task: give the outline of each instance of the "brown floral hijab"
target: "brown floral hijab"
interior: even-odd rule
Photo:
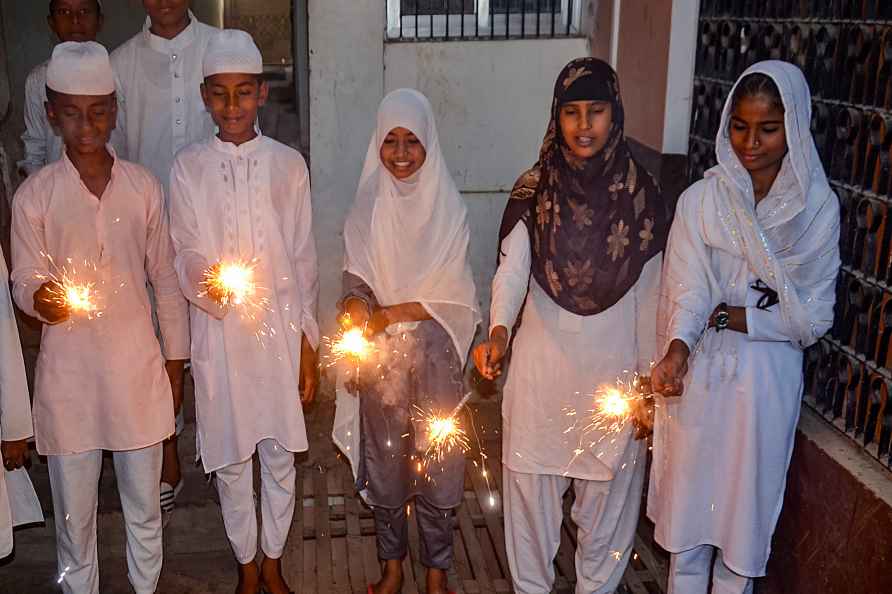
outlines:
[[[531,275],[559,306],[577,315],[595,315],[615,305],[636,283],[645,264],[664,249],[668,232],[668,213],[655,180],[630,154],[624,135],[624,113],[616,74],[608,64],[595,58],[581,58],[568,63],[556,81],[550,120],[537,163],[520,177],[514,187],[504,213],[500,231],[500,243],[522,219],[529,229],[533,258]],[[563,103],[576,100],[603,100],[612,103],[612,124],[605,147],[591,159],[581,159],[573,155],[560,130],[559,111]]]

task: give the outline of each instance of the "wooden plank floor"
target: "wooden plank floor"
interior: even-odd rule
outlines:
[[[289,564],[300,569],[290,574],[292,584],[302,584],[301,591],[336,594],[364,594],[368,583],[380,578],[380,569],[377,561],[373,514],[353,489],[351,471],[346,462],[339,459],[328,462],[328,466],[303,467],[301,513],[297,514],[287,553]],[[466,470],[464,502],[457,510],[455,521],[455,561],[449,576],[450,588],[456,592],[470,594],[509,594],[512,590],[504,543],[504,526],[498,480],[486,481],[481,472],[479,455],[469,459]],[[635,550],[624,580],[625,592],[633,594],[661,594],[665,588],[665,560],[649,548],[651,540],[645,521],[635,544]],[[557,594],[569,594],[575,590],[575,529],[567,513],[562,532],[561,546],[555,564]],[[419,554],[419,536],[413,520],[410,524],[410,553],[404,564],[405,581],[403,590],[405,594],[424,593],[424,573]],[[489,477],[493,479],[501,474],[497,455],[491,454],[487,462]],[[414,517],[414,507],[410,504],[409,515]]]

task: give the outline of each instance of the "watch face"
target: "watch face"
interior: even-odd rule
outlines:
[[[723,329],[727,327],[729,320],[729,313],[725,311],[722,311],[717,314],[716,319],[716,326],[721,329]]]

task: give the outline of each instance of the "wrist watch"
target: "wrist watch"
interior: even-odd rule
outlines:
[[[716,330],[721,331],[727,328],[729,323],[730,317],[727,304],[723,302],[717,306],[714,315],[714,321]]]

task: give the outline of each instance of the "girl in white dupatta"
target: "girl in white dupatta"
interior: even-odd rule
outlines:
[[[469,233],[466,208],[442,157],[432,110],[428,100],[415,90],[399,89],[385,97],[379,109],[377,128],[369,147],[356,198],[345,225],[346,258],[343,309],[352,324],[366,328],[386,355],[380,366],[366,365],[351,387],[357,398],[340,389],[333,438],[353,465],[358,488],[374,509],[379,557],[383,570],[382,580],[368,589],[376,594],[399,591],[402,579],[401,562],[407,551],[406,502],[413,496],[421,541],[421,562],[427,569],[427,592],[446,593],[446,573],[452,562],[452,510],[460,504],[463,492],[464,453],[456,449],[432,463],[424,458],[425,426],[413,420],[422,413],[449,414],[463,398],[463,366],[480,317],[468,257]]]
[[[729,94],[716,140],[717,165],[683,194],[678,205],[666,252],[658,326],[665,356],[653,371],[654,389],[663,393],[657,411],[648,514],[656,523],[656,540],[672,554],[669,593],[706,594],[713,565],[713,593],[752,592],[752,577],[764,575],[772,536],[782,506],[785,478],[792,452],[803,387],[802,352],[828,331],[832,323],[839,258],[839,204],[825,177],[810,131],[811,99],[802,71],[787,62],[767,61],[747,69]]]

